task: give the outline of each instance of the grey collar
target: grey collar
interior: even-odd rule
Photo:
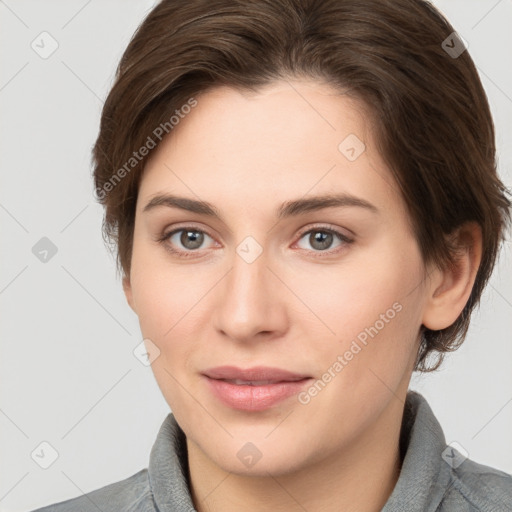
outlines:
[[[402,450],[405,455],[397,484],[381,512],[434,512],[441,501],[445,492],[450,486],[450,472],[447,463],[442,460],[442,453],[446,446],[445,438],[440,425],[424,397],[417,392],[409,391],[406,400],[400,440]],[[194,508],[188,485],[188,466],[186,440],[185,436],[171,412],[162,424],[151,452],[148,469],[149,481],[157,509],[161,512],[193,512]]]

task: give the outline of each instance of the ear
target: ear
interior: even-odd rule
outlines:
[[[136,311],[134,307],[132,291],[130,277],[126,275],[123,276],[122,282],[124,293],[128,303],[132,310],[136,313]]]
[[[482,250],[482,235],[480,226],[475,222],[468,222],[457,229],[450,237],[452,241],[458,248],[458,255],[453,265],[446,270],[442,270],[436,267],[430,275],[426,301],[422,324],[432,330],[440,330],[448,327],[454,323],[464,308],[470,296],[481,260]]]

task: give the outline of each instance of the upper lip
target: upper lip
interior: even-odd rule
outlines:
[[[221,379],[230,380],[236,379],[250,382],[251,381],[272,381],[276,382],[289,381],[297,381],[310,377],[307,375],[301,374],[278,368],[260,366],[244,369],[233,366],[222,366],[211,368],[203,372],[208,378],[223,380]]]

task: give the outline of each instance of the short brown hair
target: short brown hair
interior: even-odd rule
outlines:
[[[119,62],[115,82],[103,107],[100,131],[93,151],[96,194],[105,209],[103,231],[105,240],[117,248],[117,269],[129,276],[138,188],[147,156],[134,158],[134,151],[146,145],[157,127],[169,127],[169,118],[195,95],[221,85],[257,92],[263,86],[281,79],[298,78],[316,79],[365,102],[374,118],[378,149],[392,171],[406,203],[424,262],[434,262],[442,268],[451,263],[456,254],[445,237],[466,221],[475,221],[481,226],[483,238],[482,259],[469,300],[455,324],[436,332],[422,327],[422,338],[415,369],[429,372],[439,367],[445,352],[457,349],[467,333],[470,316],[491,274],[511,214],[508,192],[497,175],[494,127],[487,98],[470,55],[465,50],[458,56],[446,50],[462,43],[451,24],[429,3],[422,0],[186,0],[161,0],[140,25]],[[426,361],[429,354],[436,354],[436,363],[428,368]]]

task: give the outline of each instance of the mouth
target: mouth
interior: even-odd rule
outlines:
[[[247,369],[242,369],[231,366],[223,366],[209,369],[202,374],[206,381],[210,391],[222,404],[234,409],[246,411],[262,411],[270,408],[298,393],[313,379],[309,376],[292,372],[283,369],[259,366]]]
[[[233,366],[220,366],[206,370],[203,374],[210,378],[214,379],[230,381],[253,382],[275,383],[280,382],[291,382],[300,380],[311,377],[309,375],[292,372],[287,370],[273,367],[260,366],[244,369]]]
[[[261,386],[265,385],[276,384],[282,382],[295,382],[302,379],[293,380],[287,381],[265,380],[255,381],[249,381],[238,379],[216,379],[226,382],[237,385]]]

